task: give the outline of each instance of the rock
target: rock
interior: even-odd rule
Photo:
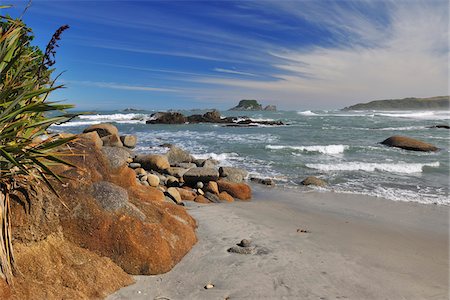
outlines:
[[[192,201],[196,198],[197,194],[192,190],[188,190],[183,188],[177,188],[178,191],[180,195],[182,200],[188,201]]]
[[[219,192],[219,196],[218,194],[220,200],[223,201],[230,202],[234,202],[234,198],[226,192],[225,191],[220,193]]]
[[[148,178],[148,176],[146,175],[141,175],[139,178],[141,182],[146,182]]]
[[[251,199],[252,195],[252,193],[251,189],[247,184],[243,183],[236,183],[223,180],[220,180],[216,183],[218,184],[219,192],[223,192],[224,191],[226,192],[233,197],[242,200],[247,200]]]
[[[205,159],[195,159],[194,158],[193,163],[195,163],[197,167],[202,167],[204,162],[207,160]]]
[[[92,187],[93,189],[92,194],[95,199],[105,211],[116,211],[128,205],[128,194],[126,190],[110,182],[104,181],[93,183]]]
[[[201,195],[197,195],[195,199],[194,200],[195,202],[200,203],[211,203],[208,199]]]
[[[227,251],[231,253],[242,254],[248,255],[251,254],[256,254],[257,252],[256,247],[246,247],[234,246],[230,248]]]
[[[96,148],[99,149],[103,146],[103,142],[96,131],[92,131],[87,133],[81,134],[85,137],[84,138],[91,140],[94,143]]]
[[[103,145],[103,146],[118,147],[123,147],[123,145],[118,136],[119,135],[109,135],[101,138]]]
[[[209,112],[206,112],[203,116],[207,121],[208,122],[215,123],[219,123],[221,121],[221,117],[220,112],[216,110],[213,110]]]
[[[196,183],[196,188],[201,189],[205,186],[204,185],[203,182],[200,181]]]
[[[214,288],[214,285],[209,283],[210,284],[208,284],[203,288],[207,289],[211,289]]]
[[[268,105],[262,110],[267,111],[277,111],[277,107],[274,105]]]
[[[241,239],[241,242],[237,244],[238,246],[243,247],[250,247],[251,245],[251,241],[247,239],[243,239],[242,241]]]
[[[135,148],[135,147],[137,143],[137,137],[134,135],[126,135],[124,136],[120,136],[120,139],[124,146],[130,148]]]
[[[128,164],[128,168],[129,167],[133,169],[141,168],[141,164],[132,162]]]
[[[150,186],[151,185],[147,182],[149,181],[140,181],[142,185],[146,186]]]
[[[197,193],[200,195],[204,195],[205,194],[203,190],[201,189],[197,189]]]
[[[178,167],[170,167],[166,170],[166,173],[170,175],[178,178],[182,178],[185,173],[186,173],[187,169],[182,168]]]
[[[189,169],[197,167],[198,166],[194,163],[177,163],[175,166],[186,169]]]
[[[174,200],[177,204],[181,204],[182,203],[182,199],[179,192],[178,193],[178,189],[174,187],[169,187],[166,192],[169,197]]]
[[[209,200],[214,203],[219,203],[221,202],[218,196],[217,195],[210,192],[206,192],[204,196]]]
[[[327,184],[325,181],[314,176],[308,176],[308,177],[304,179],[301,183],[301,184],[306,186],[311,185],[313,185],[321,187],[326,186]]]
[[[174,145],[170,143],[164,143],[160,145],[159,146],[159,147],[168,148],[172,148]]]
[[[439,128],[446,129],[450,129],[450,126],[445,124],[440,124],[432,126],[428,127],[430,128]]]
[[[89,132],[96,131],[98,134],[100,138],[110,135],[114,135],[118,137],[119,135],[118,129],[114,125],[107,123],[102,123],[100,124],[95,124],[88,127],[83,131],[83,133],[87,133]]]
[[[134,162],[140,163],[144,169],[149,170],[163,171],[169,168],[170,164],[166,156],[155,154],[148,154],[144,155],[138,155],[134,160]]]
[[[146,121],[146,124],[183,124],[187,122],[187,118],[183,115],[181,113],[175,112],[159,112],[151,115],[151,119]]]
[[[238,183],[242,182],[247,175],[248,173],[246,170],[238,168],[232,167],[220,167],[219,170],[220,177],[222,177],[229,181]]]
[[[216,169],[216,168],[219,163],[217,160],[211,159],[206,159],[201,165],[201,167],[208,168],[212,168]]]
[[[180,163],[188,163],[192,162],[194,158],[190,155],[190,153],[178,147],[174,146],[170,148],[170,149],[166,154],[167,157],[170,164],[170,165],[174,165]]]
[[[142,175],[146,175],[147,173],[143,168],[139,167],[139,168],[134,169],[135,173],[137,176]]]
[[[205,190],[214,194],[217,195],[219,194],[218,186],[216,182],[212,181],[209,181],[205,189]]]
[[[179,187],[180,185],[179,181],[176,177],[172,176],[168,176],[166,181],[166,185],[169,187]]]
[[[127,151],[121,148],[116,147],[104,146],[101,150],[104,155],[107,159],[112,169],[116,169],[123,166],[127,164],[128,157],[129,159],[131,154]]]
[[[216,169],[210,168],[198,167],[200,168],[193,168],[188,170],[183,176],[184,181],[188,184],[195,184],[200,181],[203,182],[213,181],[217,181],[219,177],[219,173]]]
[[[407,150],[416,151],[430,152],[431,151],[438,151],[439,149],[433,145],[417,140],[408,137],[400,136],[392,136],[380,143],[391,147],[395,147]]]
[[[159,186],[160,182],[160,178],[156,175],[152,174],[148,174],[147,177],[147,182],[148,182],[150,186],[155,187]]]
[[[275,185],[275,183],[272,179],[268,178],[257,178],[253,177],[249,179],[252,181],[260,184],[266,185],[270,185],[271,186]]]

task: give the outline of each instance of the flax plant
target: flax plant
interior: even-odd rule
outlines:
[[[52,38],[44,53],[37,48],[29,45],[33,37],[31,30],[20,19],[16,19],[6,16],[0,16],[0,228],[0,278],[5,279],[11,285],[15,271],[14,254],[12,244],[10,198],[15,189],[19,187],[20,181],[32,186],[44,181],[56,194],[51,182],[62,179],[52,171],[51,164],[68,164],[61,157],[61,151],[56,150],[72,139],[49,134],[47,129],[52,125],[67,121],[70,116],[64,111],[72,106],[48,101],[47,96],[53,91],[62,87],[54,85],[50,78],[53,71],[51,67],[54,63],[55,50],[61,34],[69,26],[62,26]],[[4,11],[4,7],[0,7],[0,11]]]

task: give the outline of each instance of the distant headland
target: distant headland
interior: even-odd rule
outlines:
[[[263,107],[257,100],[253,100],[243,99],[245,100],[240,100],[238,105],[228,110],[233,111],[263,111],[261,110],[268,111],[276,111],[277,109],[275,105],[267,105],[267,106],[263,108]]]
[[[409,98],[399,99],[379,100],[373,101],[366,103],[361,103],[346,107],[342,110],[449,110],[449,96],[435,96],[437,97],[419,98]]]

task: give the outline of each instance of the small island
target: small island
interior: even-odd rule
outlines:
[[[230,111],[263,111],[261,110],[268,111],[276,111],[277,109],[275,105],[267,105],[267,106],[263,108],[263,107],[257,100],[253,100],[243,99],[245,100],[240,100],[238,105],[230,109]]]
[[[366,103],[361,103],[350,106],[343,109],[344,111],[353,110],[449,110],[449,96],[435,96],[437,97],[419,98],[409,98],[399,99],[379,100],[373,101]]]

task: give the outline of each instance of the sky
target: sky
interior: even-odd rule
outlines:
[[[51,97],[55,100],[64,100],[83,110],[108,110],[128,108],[152,109],[231,108],[241,99],[258,99],[263,105],[274,104],[280,109],[333,109],[371,100],[412,97],[424,97],[448,94],[449,52],[448,40],[449,20],[449,4],[448,0],[404,1],[359,0],[355,1],[307,0],[289,1],[277,0],[213,1],[54,1],[34,0],[22,19],[33,28],[36,37],[33,43],[44,49],[55,30],[66,23],[71,28],[64,32],[56,56],[56,72],[64,72],[58,81],[66,86]],[[16,17],[20,16],[27,2],[0,0],[1,4],[14,4],[8,13]]]

